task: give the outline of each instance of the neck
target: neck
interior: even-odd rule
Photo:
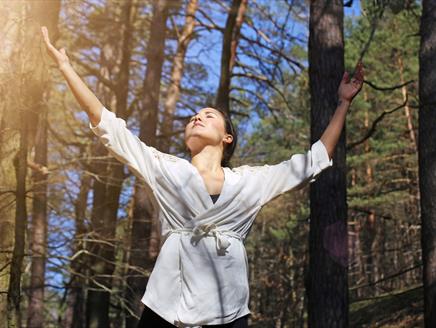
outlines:
[[[192,155],[191,163],[198,169],[200,173],[218,173],[222,171],[221,163],[222,151],[219,147],[215,147],[209,145],[204,147],[201,151],[197,153]]]

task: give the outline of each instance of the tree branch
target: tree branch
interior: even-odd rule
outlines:
[[[384,87],[378,86],[371,82],[366,80],[364,80],[364,82],[374,89],[380,91],[391,91],[397,89],[399,89],[412,83],[416,81],[414,80],[410,80],[406,82],[399,85]]]
[[[376,130],[376,127],[379,122],[383,119],[385,115],[390,114],[406,106],[408,99],[407,94],[404,103],[399,106],[393,109],[388,111],[384,111],[380,116],[376,118],[372,124],[371,128],[368,131],[364,137],[359,140],[358,141],[347,144],[346,149],[348,151],[360,144],[361,144],[366,140],[370,138]]]

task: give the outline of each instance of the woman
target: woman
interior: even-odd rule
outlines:
[[[361,63],[357,67],[355,78],[351,80],[346,72],[339,87],[339,105],[330,123],[320,139],[312,145],[306,154],[295,154],[288,160],[275,165],[251,166],[246,165],[231,169],[225,165],[234,150],[236,137],[231,123],[227,116],[215,108],[204,108],[191,118],[185,129],[185,142],[192,156],[191,162],[159,151],[143,143],[126,128],[126,122],[104,107],[73,70],[63,48],[59,51],[50,44],[46,27],[41,28],[49,55],[55,60],[81,107],[85,109],[90,119],[90,127],[113,156],[127,165],[138,178],[143,179],[150,188],[159,206],[161,230],[164,241],[154,268],[148,282],[142,301],[146,305],[138,327],[247,327],[249,311],[248,269],[246,253],[243,242],[257,214],[266,203],[284,192],[301,187],[317,178],[322,171],[332,165],[332,155],[342,129],[348,108],[353,98],[361,88],[363,80],[363,71]]]

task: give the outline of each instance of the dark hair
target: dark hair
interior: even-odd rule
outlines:
[[[233,140],[230,144],[226,144],[224,145],[223,156],[221,162],[221,166],[226,167],[224,166],[230,167],[230,160],[233,155],[234,152],[237,144],[237,132],[234,126],[230,117],[227,113],[227,112],[221,109],[211,106],[211,108],[213,108],[220,112],[224,119],[225,123],[225,129],[226,133],[232,135],[233,139]]]

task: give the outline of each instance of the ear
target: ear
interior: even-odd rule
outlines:
[[[233,142],[233,136],[229,134],[226,134],[223,140],[225,143],[230,144]]]

